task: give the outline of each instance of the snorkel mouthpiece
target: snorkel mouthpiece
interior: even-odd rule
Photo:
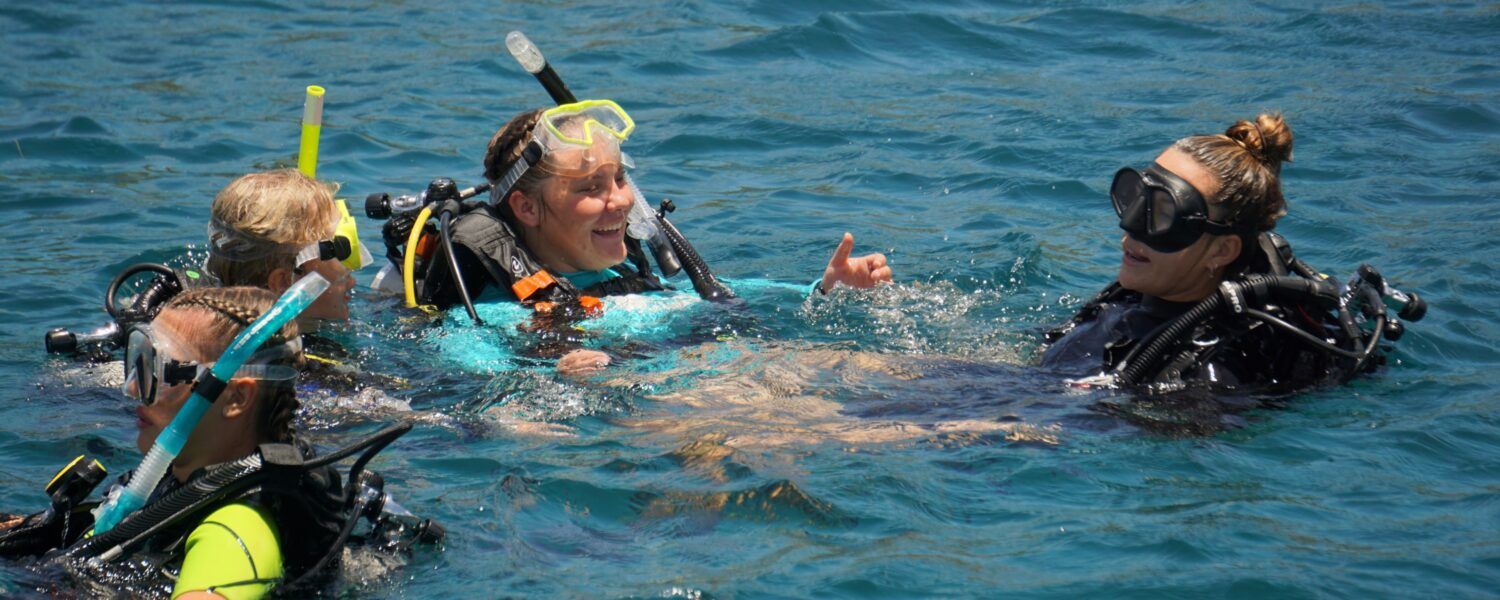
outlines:
[[[507,34],[505,41],[508,51],[528,72],[534,75],[540,73],[547,65],[546,60],[539,49],[520,31],[513,31]]]
[[[210,369],[213,379],[201,378],[196,382],[191,396],[166,428],[160,433],[126,487],[117,494],[113,495],[96,511],[95,535],[111,530],[126,517],[143,506],[148,495],[165,474],[171,463],[180,452],[192,431],[227,383],[243,365],[267,340],[304,310],[331,286],[329,281],[313,271],[290,287],[272,307],[238,335]],[[220,383],[210,385],[215,380]]]

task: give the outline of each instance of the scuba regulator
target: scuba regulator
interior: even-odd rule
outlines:
[[[108,360],[111,352],[124,346],[126,336],[131,326],[151,321],[167,301],[189,287],[212,286],[217,284],[212,277],[202,272],[190,269],[177,270],[158,263],[138,263],[125,268],[110,283],[104,296],[104,307],[111,321],[88,332],[75,332],[61,327],[48,330],[44,337],[44,345],[49,354],[80,356],[93,360]],[[144,273],[154,274],[135,296],[127,299],[128,303],[122,306],[116,298],[126,283]]]

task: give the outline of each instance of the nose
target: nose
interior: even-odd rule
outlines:
[[[609,198],[609,203],[606,209],[612,212],[622,212],[628,210],[631,204],[634,200],[633,194],[629,188],[628,182],[612,180],[612,191]]]

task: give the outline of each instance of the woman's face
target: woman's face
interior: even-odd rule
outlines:
[[[347,321],[350,315],[349,304],[353,289],[357,283],[353,274],[338,259],[320,260],[316,258],[299,266],[302,273],[317,272],[331,283],[330,287],[309,305],[298,318],[336,321]],[[279,294],[285,290],[277,290]]]
[[[1225,244],[1232,238],[1205,234],[1194,243],[1181,251],[1169,253],[1158,252],[1127,235],[1122,238],[1122,262],[1117,279],[1123,288],[1173,301],[1195,301],[1207,296],[1219,283],[1223,267],[1233,260],[1233,256],[1225,257]],[[1188,154],[1170,147],[1155,160],[1158,164],[1192,184],[1206,198],[1214,198],[1220,187],[1217,179]],[[1210,216],[1217,218],[1214,202],[1209,202]]]
[[[298,323],[304,325],[305,330],[317,329],[317,321],[348,321],[350,314],[349,303],[357,280],[345,265],[337,259],[322,260],[315,258],[299,265],[288,275],[284,269],[273,272],[265,287],[274,293],[280,295],[300,278],[311,272],[317,272],[330,282],[329,288],[317,298],[298,316]],[[322,239],[332,239],[336,234],[336,229],[331,228]]]
[[[534,230],[536,238],[526,240],[543,263],[561,272],[595,271],[611,267],[625,261],[627,251],[624,240],[627,217],[633,198],[625,183],[625,172],[619,164],[605,163],[591,174],[580,177],[553,176],[542,183],[541,217]]]
[[[248,394],[253,398],[257,388],[253,382],[237,378],[230,381],[230,386],[202,417],[189,436],[173,464],[180,465],[200,465],[211,459],[223,460],[223,450],[254,439],[253,421],[242,418],[248,412],[237,412],[235,417],[225,416],[231,394]],[[165,309],[150,323],[158,340],[155,351],[180,361],[193,361],[203,366],[218,358],[201,355],[193,340],[212,325],[211,318],[196,311]],[[136,442],[139,452],[146,453],[191,397],[192,383],[186,382],[158,389],[154,401],[148,405],[143,402],[136,407],[138,433]],[[256,403],[240,404],[240,410],[254,412]]]
[[[179,412],[191,394],[191,381],[167,387],[158,388],[154,402],[149,405],[143,403],[136,406],[138,434],[137,445],[140,452],[146,453],[159,435]],[[163,311],[151,323],[158,336],[173,340],[170,350],[158,340],[156,351],[173,359],[203,363],[211,360],[199,355],[191,345],[183,342],[188,339],[196,324],[193,315],[168,309]]]

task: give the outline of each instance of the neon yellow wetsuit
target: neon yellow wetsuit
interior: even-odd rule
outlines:
[[[173,589],[172,598],[194,591],[211,591],[231,600],[251,600],[264,597],[283,576],[283,566],[276,528],[269,514],[257,505],[245,502],[234,502],[215,510],[190,533],[185,545],[186,552],[180,574]]]

